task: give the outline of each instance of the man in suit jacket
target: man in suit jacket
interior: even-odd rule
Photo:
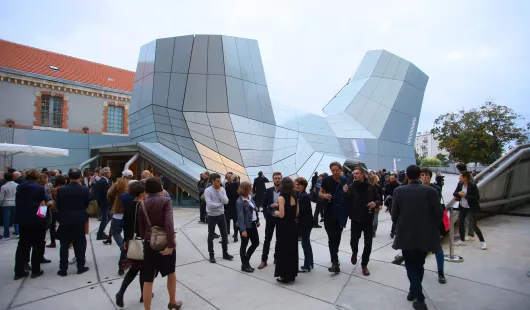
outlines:
[[[278,218],[271,215],[271,209],[278,207],[278,199],[280,195],[280,187],[282,176],[281,172],[273,172],[273,178],[274,186],[265,190],[264,189],[263,208],[263,212],[266,223],[265,232],[265,236],[262,253],[262,261],[258,268],[259,269],[264,269],[267,265],[268,256],[270,249],[270,244],[272,237],[275,228],[278,223]]]
[[[264,206],[263,202],[265,190],[266,190],[266,183],[269,183],[269,181],[264,175],[263,177],[263,172],[260,171],[258,174],[258,177],[254,179],[253,188],[253,192],[255,195],[254,200],[257,206],[259,211],[262,206]]]
[[[410,181],[408,185],[399,187],[394,190],[392,206],[392,219],[396,224],[396,233],[393,248],[402,250],[408,277],[410,282],[410,289],[407,299],[410,301],[416,299],[413,305],[414,309],[427,309],[424,301],[425,298],[422,292],[422,282],[424,270],[424,265],[427,252],[437,253],[441,246],[439,232],[438,228],[443,216],[443,212],[441,207],[438,193],[434,188],[422,185],[419,180],[420,176],[420,169],[417,165],[412,165],[407,168],[406,172]]]
[[[73,245],[78,269],[77,274],[81,274],[89,270],[85,265],[85,257],[87,241],[85,235],[85,223],[88,219],[87,211],[90,200],[90,196],[89,189],[81,184],[82,180],[82,175],[80,169],[71,169],[68,174],[70,181],[69,185],[62,187],[57,190],[57,201],[56,201],[58,220],[60,224],[58,232],[61,244],[60,247],[60,269],[57,274],[63,277],[67,275],[68,264],[69,244]]]
[[[15,265],[15,281],[29,275],[24,270],[31,249],[31,254],[32,278],[38,277],[44,273],[40,268],[45,249],[46,223],[46,218],[42,218],[36,215],[42,202],[49,202],[44,187],[39,185],[36,181],[40,178],[41,172],[35,169],[30,169],[26,175],[26,181],[18,186],[15,198],[15,204],[17,208],[15,216],[15,223],[19,224],[20,236],[16,252]]]
[[[107,198],[107,193],[111,186],[111,183],[109,179],[111,175],[111,171],[109,167],[105,167],[100,170],[100,178],[97,182],[95,192],[97,196],[98,207],[101,220],[97,235],[97,240],[105,240],[109,237],[104,231],[109,221],[109,213],[111,205]]]

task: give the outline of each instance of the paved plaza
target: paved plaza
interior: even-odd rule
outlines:
[[[274,240],[272,244],[268,267],[250,274],[240,272],[239,243],[230,242],[228,251],[236,257],[233,261],[222,260],[221,245],[215,241],[217,264],[207,262],[207,225],[198,224],[198,210],[176,208],[174,212],[175,229],[177,233],[177,298],[184,302],[182,309],[412,309],[412,304],[406,300],[408,281],[404,267],[392,264],[396,251],[391,248],[392,240],[389,236],[391,226],[390,215],[382,211],[369,266],[371,274],[368,278],[362,275],[360,266],[351,266],[350,230],[345,228],[339,254],[342,272],[336,276],[326,271],[330,264],[325,228],[314,229],[311,236],[316,268],[309,273],[299,274],[294,284],[280,284],[275,280],[272,259],[274,251]],[[448,283],[444,285],[437,283],[436,262],[433,254],[428,256],[423,284],[429,309],[530,309],[530,278],[525,275],[530,268],[530,217],[496,216],[479,221],[489,248],[481,252],[478,241],[455,250],[466,259],[464,263],[446,263],[445,273]],[[57,276],[59,249],[46,249],[46,257],[52,260],[51,264],[43,265],[44,277],[13,281],[13,263],[17,240],[0,241],[0,309],[57,309],[91,309],[106,310],[117,309],[114,303],[114,297],[121,283],[117,266],[119,251],[117,245],[105,246],[92,232],[87,250],[87,265],[92,269],[83,275],[76,275],[75,265],[70,267],[68,276],[64,278]],[[168,300],[165,279],[157,278],[154,285],[153,309],[167,309]],[[134,281],[125,294],[125,309],[143,309],[143,305],[139,303],[140,291],[138,282]],[[251,265],[256,268],[260,261],[262,244],[251,259]],[[90,223],[90,231],[94,231],[99,223],[93,218]],[[264,224],[259,228],[260,240],[264,239]],[[447,239],[443,248],[448,251]],[[300,259],[303,252],[300,245]],[[360,240],[360,250],[364,247]]]

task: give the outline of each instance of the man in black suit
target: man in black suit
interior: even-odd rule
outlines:
[[[273,233],[275,228],[278,223],[278,218],[271,215],[271,209],[278,209],[278,199],[280,195],[280,186],[282,178],[282,174],[279,172],[273,172],[273,178],[274,186],[265,190],[264,193],[263,208],[263,212],[266,223],[265,232],[265,236],[262,253],[262,261],[258,268],[258,269],[262,269],[266,267]]]
[[[109,221],[110,202],[108,201],[107,196],[108,191],[111,187],[111,183],[109,179],[111,175],[111,171],[109,167],[105,167],[100,170],[101,177],[97,182],[95,192],[97,196],[98,207],[101,220],[97,235],[97,240],[105,240],[109,237],[107,236],[104,231]]]
[[[413,305],[413,309],[427,309],[425,302],[425,298],[422,292],[422,284],[425,260],[428,252],[437,253],[440,249],[441,245],[438,227],[442,219],[443,215],[438,192],[432,187],[422,185],[419,180],[421,171],[419,167],[415,165],[407,167],[406,173],[410,181],[408,185],[399,187],[395,189],[392,203],[392,219],[396,224],[396,233],[393,248],[397,250],[401,249],[410,284],[409,294],[406,298],[410,301],[416,300]]]
[[[85,235],[85,223],[88,219],[87,211],[89,203],[91,199],[88,187],[81,185],[82,179],[81,171],[77,169],[71,169],[68,174],[70,181],[69,185],[62,187],[57,190],[57,199],[56,203],[58,220],[60,224],[58,232],[61,244],[60,247],[60,270],[56,273],[63,277],[67,275],[68,264],[69,244],[73,245],[78,269],[77,274],[81,274],[89,270],[85,265],[85,257],[87,241]]]
[[[255,196],[254,199],[255,202],[259,211],[262,206],[266,206],[263,203],[264,195],[266,188],[266,183],[269,183],[269,180],[264,176],[262,171],[258,172],[258,177],[254,179],[253,188],[253,192]]]
[[[31,277],[34,278],[41,276],[43,272],[40,268],[45,249],[46,223],[46,218],[38,216],[37,213],[42,203],[47,203],[48,199],[44,187],[39,185],[37,181],[40,177],[41,173],[35,169],[30,169],[26,175],[26,181],[18,186],[15,199],[15,203],[17,207],[15,218],[15,223],[20,225],[20,237],[16,251],[15,266],[15,280],[23,278],[29,275],[24,269],[31,249],[31,259],[32,273]]]

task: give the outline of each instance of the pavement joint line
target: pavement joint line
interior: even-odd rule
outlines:
[[[189,237],[185,232],[184,230],[180,229],[179,229],[181,232],[195,248],[204,258],[206,261],[207,259],[207,258],[198,248],[195,244]]]
[[[94,262],[94,266],[96,273],[98,284],[105,294],[106,294],[114,308],[114,309],[118,309],[113,300],[107,291],[104,287],[100,277],[99,270],[95,253],[95,250],[93,246],[93,243],[91,235],[89,235],[91,250],[93,257]]]
[[[193,290],[187,286],[181,281],[177,280],[177,282],[181,284],[184,287],[200,298],[213,307],[218,310],[221,308],[219,308],[213,304],[208,300],[202,296],[197,293]]]
[[[14,309],[19,307],[37,302],[48,299],[58,296],[66,294],[79,290],[98,285],[98,283],[91,283],[91,284],[76,288],[62,292],[57,293],[57,294],[44,297],[34,300],[19,304],[15,306],[10,306],[6,309]]]
[[[336,299],[334,303],[333,304],[337,306],[338,305],[336,305],[342,294],[346,287],[350,281],[357,267],[357,265],[355,265],[353,270],[351,274],[349,274],[349,276],[347,280],[343,286]]]
[[[333,304],[327,301],[321,299],[292,289],[284,285],[282,285],[270,282],[266,280],[253,275],[254,274],[243,272],[241,271],[225,265],[216,263],[216,265],[218,265],[234,271],[249,277],[251,277],[259,280],[274,286],[279,287],[298,294],[314,299],[321,301],[328,304],[333,305]]]
[[[19,294],[22,289],[23,285],[25,282],[27,278],[27,277],[21,280],[23,281],[20,281],[20,284],[15,294],[8,305],[6,309],[11,309],[12,306]]]
[[[185,227],[194,221],[201,216],[196,216],[198,217],[195,217],[191,220],[185,224],[179,229],[181,229]]]

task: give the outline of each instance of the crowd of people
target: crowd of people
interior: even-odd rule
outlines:
[[[284,177],[280,171],[272,174],[273,186],[266,188],[269,181],[261,172],[252,184],[233,173],[226,173],[224,183],[220,174],[203,172],[199,179],[200,211],[199,222],[208,225],[207,245],[210,263],[216,263],[213,239],[220,238],[223,259],[233,260],[234,256],[227,252],[231,225],[233,230],[233,243],[241,238],[240,249],[241,271],[251,273],[255,271],[250,262],[252,256],[259,244],[258,228],[265,222],[264,241],[259,269],[267,268],[272,238],[275,230],[274,275],[279,283],[294,282],[299,273],[312,272],[314,262],[310,236],[313,229],[323,222],[327,234],[331,265],[327,271],[336,274],[340,273],[339,248],[343,231],[350,219],[350,244],[352,251],[350,262],[354,265],[358,263],[359,241],[364,234],[364,250],[360,257],[363,276],[371,275],[368,267],[372,246],[372,239],[376,237],[378,214],[385,205],[392,218],[391,238],[395,238],[393,248],[401,250],[410,283],[407,299],[414,302],[414,309],[426,309],[421,287],[425,260],[428,252],[434,253],[437,261],[439,283],[446,283],[443,267],[443,252],[440,239],[448,231],[444,224],[445,209],[441,192],[443,178],[437,173],[434,184],[432,171],[411,164],[406,171],[391,174],[385,170],[368,172],[362,165],[345,174],[341,163],[333,162],[329,165],[331,175],[314,173],[310,184],[304,177]],[[68,266],[75,262],[78,275],[87,272],[85,256],[87,241],[89,215],[97,212],[100,222],[95,238],[110,246],[113,240],[119,248],[118,274],[124,276],[121,286],[115,297],[117,306],[123,307],[126,289],[138,275],[145,309],[150,309],[154,278],[159,274],[167,279],[169,298],[168,309],[179,309],[183,303],[176,300],[175,249],[172,202],[159,177],[155,177],[147,170],[141,174],[141,180],[135,180],[132,170],[124,170],[121,177],[112,183],[110,167],[93,170],[70,169],[66,175],[60,171],[31,169],[21,172],[7,168],[0,182],[0,205],[3,209],[4,238],[10,238],[10,225],[14,223],[14,233],[19,239],[15,260],[15,280],[30,276],[36,278],[44,274],[39,265],[52,262],[44,257],[46,247],[55,249],[57,239],[60,243],[58,276],[68,276]],[[460,181],[454,193],[455,198],[459,201],[460,245],[465,245],[465,219],[469,219],[470,235],[476,233],[480,239],[482,249],[486,249],[483,236],[476,222],[476,214],[479,209],[479,192],[470,172],[460,164]],[[299,266],[298,241],[303,248],[303,265]],[[69,262],[69,249],[73,247],[75,258]],[[46,245],[46,229],[50,230],[50,243]],[[104,233],[109,222],[110,226],[109,234]]]

